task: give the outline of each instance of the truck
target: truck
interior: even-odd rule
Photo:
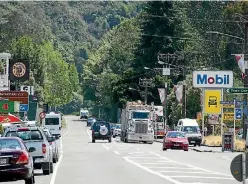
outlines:
[[[154,109],[152,113],[152,117],[154,132],[154,137],[155,139],[162,138],[164,137],[165,133],[164,123],[163,110],[163,106],[154,106]]]
[[[153,144],[154,140],[154,132],[151,119],[152,111],[153,106],[149,105],[145,105],[140,102],[127,102],[126,106],[123,110],[122,108],[121,117],[121,141],[126,142],[142,142],[146,143]]]
[[[80,119],[87,120],[89,116],[89,111],[86,109],[81,108],[80,111]]]

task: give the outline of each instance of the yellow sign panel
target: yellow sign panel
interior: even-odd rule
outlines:
[[[226,121],[233,121],[234,119],[234,113],[224,113],[223,116],[223,120]]]
[[[221,107],[220,103],[221,99],[221,90],[205,90],[204,101],[204,109],[205,113],[210,114],[221,114]]]

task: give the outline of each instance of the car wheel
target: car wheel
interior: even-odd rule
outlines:
[[[47,170],[43,170],[43,175],[50,175],[51,171],[50,173],[50,163],[45,163],[48,164],[48,169]]]
[[[56,155],[53,159],[53,163],[57,163],[57,157]]]
[[[196,147],[196,144],[194,144],[194,147]]]
[[[32,176],[31,178],[25,179],[25,184],[34,184],[35,182],[34,181],[34,177]]]
[[[51,161],[50,166],[50,173],[53,173],[53,163]]]
[[[117,136],[113,135],[113,139],[114,138]]]
[[[111,139],[111,136],[108,140],[109,144],[112,140]]]
[[[183,151],[189,151],[187,150],[189,149],[185,150]]]
[[[95,143],[95,141],[96,140],[92,139],[92,143]]]
[[[164,148],[163,147],[163,151],[166,151],[168,149]]]
[[[200,147],[201,145],[201,143],[197,145]]]

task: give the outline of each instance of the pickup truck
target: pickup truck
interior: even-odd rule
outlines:
[[[36,169],[42,169],[44,175],[48,175],[53,172],[53,155],[52,148],[49,142],[53,140],[48,140],[48,139],[43,131],[43,130],[38,127],[20,127],[12,126],[14,127],[7,128],[4,133],[2,137],[17,137],[21,138],[24,142],[28,150],[30,147],[34,147],[36,149],[35,151],[31,153],[32,159],[33,157],[34,167]]]

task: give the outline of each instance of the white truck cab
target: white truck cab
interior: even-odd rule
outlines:
[[[42,126],[48,128],[52,134],[53,136],[57,137],[61,137],[61,130],[62,126],[61,115],[59,114],[53,113],[55,112],[51,112],[48,114],[46,114],[46,116],[42,121]]]

